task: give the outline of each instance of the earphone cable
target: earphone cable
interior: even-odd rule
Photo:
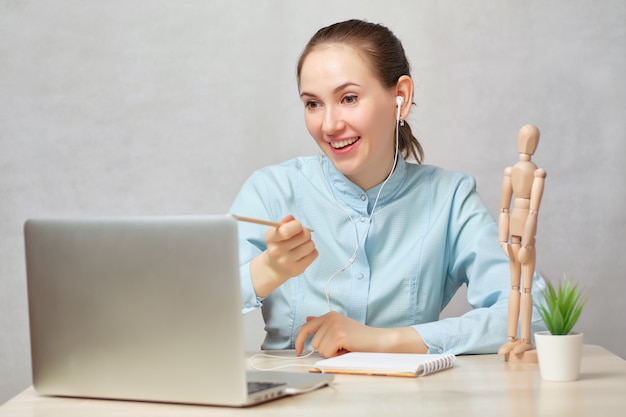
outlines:
[[[347,215],[354,227],[356,236],[357,244],[353,254],[345,265],[330,276],[327,281],[325,287],[325,295],[329,310],[329,311],[333,311],[330,297],[330,285],[332,281],[354,263],[361,245],[361,238],[356,223],[352,217],[339,201],[332,190],[329,179],[324,175],[326,178],[327,186],[333,199],[342,211]],[[373,216],[379,200],[382,191],[387,182],[391,177],[397,165],[399,150],[399,128],[400,122],[399,111],[396,119],[395,140],[395,151],[393,164],[390,172],[380,187],[370,213],[366,230],[364,231],[363,238],[365,238],[369,232],[373,220]],[[322,162],[321,155],[320,157],[320,166]]]

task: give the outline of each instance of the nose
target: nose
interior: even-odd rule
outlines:
[[[322,124],[322,131],[324,135],[328,136],[332,136],[343,129],[344,125],[340,112],[337,108],[327,107],[324,114],[324,118]]]

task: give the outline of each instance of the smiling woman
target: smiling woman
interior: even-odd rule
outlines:
[[[279,226],[266,228],[248,224],[239,224],[242,303],[244,312],[262,307],[267,333],[263,347],[269,349],[295,348],[298,354],[310,347],[329,357],[347,351],[476,353],[495,352],[506,338],[509,264],[498,244],[496,223],[478,195],[473,177],[421,164],[423,150],[405,120],[410,112],[415,88],[401,41],[385,26],[352,19],[320,29],[305,47],[297,67],[298,83],[307,129],[323,153],[319,156],[302,157],[256,171],[245,183],[231,208],[232,213],[282,222]],[[468,285],[468,299],[474,309],[461,317],[438,321],[442,310],[462,284]],[[542,289],[541,277],[535,276],[535,292]]]
[[[231,207],[231,212],[281,222],[280,226],[267,229],[247,224],[239,224],[242,301],[243,311],[262,308],[267,334],[263,347],[270,349],[295,348],[298,354],[310,347],[329,357],[347,351],[483,353],[495,352],[506,336],[508,261],[499,247],[496,223],[478,195],[473,177],[420,164],[423,150],[405,120],[411,109],[414,88],[403,46],[388,27],[352,19],[320,29],[306,46],[298,63],[298,83],[307,129],[323,153],[319,156],[302,157],[256,171],[245,183]],[[468,285],[468,298],[475,309],[460,317],[439,321],[439,314],[463,283]],[[316,230],[314,236],[302,223]],[[532,287],[541,290],[541,281]],[[406,161],[412,156],[418,164]]]

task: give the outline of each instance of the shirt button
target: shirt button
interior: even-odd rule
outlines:
[[[367,199],[367,196],[364,194],[361,194],[360,198],[363,202],[364,201]]]
[[[364,278],[364,274],[363,273],[359,273],[357,276],[357,277],[358,280],[362,280]]]
[[[367,218],[365,216],[361,216],[360,219],[361,222],[366,222]]]

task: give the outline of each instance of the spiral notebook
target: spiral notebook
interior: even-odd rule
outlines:
[[[419,354],[397,353],[351,352],[338,356],[318,361],[309,372],[344,374],[378,375],[385,376],[395,376],[414,377],[423,376],[453,367],[457,358],[451,354]]]

